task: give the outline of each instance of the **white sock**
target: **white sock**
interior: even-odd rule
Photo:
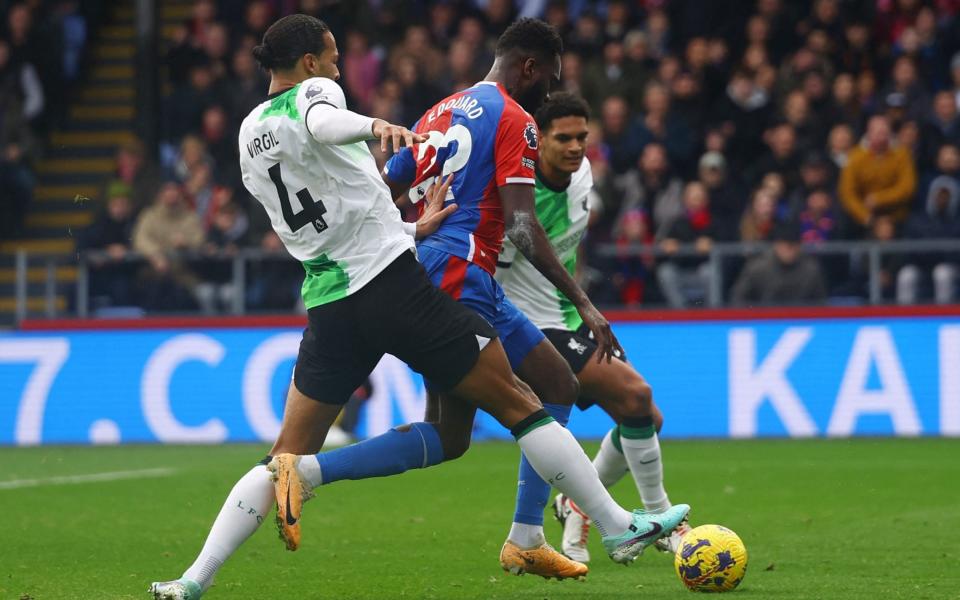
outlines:
[[[508,537],[509,540],[513,542],[522,549],[529,549],[541,546],[546,542],[543,532],[543,525],[535,525],[513,522]]]
[[[212,527],[205,543],[195,562],[184,572],[183,577],[198,582],[205,592],[210,586],[217,571],[222,565],[259,526],[268,515],[274,502],[274,486],[266,466],[258,465],[252,469],[237,482],[229,494]]]
[[[297,470],[301,477],[301,481],[312,490],[322,484],[322,472],[316,455],[302,455],[298,464]]]
[[[542,478],[568,496],[591,518],[603,536],[618,535],[627,530],[633,521],[631,513],[618,506],[598,479],[597,472],[573,436],[556,422],[550,422],[522,435],[518,442],[530,463]]]
[[[629,471],[629,467],[623,453],[617,449],[612,440],[612,430],[607,432],[601,443],[601,447],[593,461],[594,466],[596,469],[600,480],[604,487],[609,488],[621,480]]]
[[[655,433],[652,437],[640,439],[632,439],[621,436],[621,445],[624,457],[631,471],[645,509],[651,512],[662,512],[671,506],[663,484],[663,470],[660,447],[658,441],[658,437]]]

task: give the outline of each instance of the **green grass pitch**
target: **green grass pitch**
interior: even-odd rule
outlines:
[[[672,499],[692,504],[692,523],[721,523],[739,532],[751,558],[747,575],[734,597],[761,599],[960,599],[960,440],[930,439],[898,440],[863,439],[836,441],[664,441],[663,446],[667,487]],[[593,535],[591,572],[585,583],[510,576],[499,570],[497,555],[511,519],[518,450],[510,443],[478,443],[461,461],[395,478],[338,483],[322,489],[305,510],[302,548],[296,553],[285,552],[270,521],[224,567],[206,598],[213,600],[401,598],[418,599],[474,599],[692,598],[673,573],[672,558],[651,550],[628,568],[610,562]],[[265,452],[258,446],[190,447],[136,447],[0,449],[0,482],[138,469],[174,468],[175,475],[145,479],[45,485],[15,489],[0,485],[0,599],[144,599],[151,580],[176,578],[193,559],[231,484]],[[639,504],[632,481],[626,478],[612,491],[624,507]],[[547,536],[559,544],[558,525],[547,519]]]

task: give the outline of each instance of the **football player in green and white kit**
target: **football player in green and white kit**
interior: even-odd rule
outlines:
[[[675,529],[690,508],[680,504],[671,513],[651,515],[640,511],[628,512],[615,503],[575,439],[544,410],[538,399],[515,379],[497,333],[482,317],[434,286],[414,254],[414,238],[430,232],[453,206],[423,214],[416,224],[404,225],[365,142],[378,138],[384,151],[427,141],[427,136],[349,111],[340,87],[336,41],[326,24],[308,15],[291,15],[273,23],[253,52],[259,63],[270,71],[269,100],[255,108],[240,126],[240,164],[245,188],[263,205],[286,248],[306,269],[302,293],[308,315],[278,437],[269,455],[240,478],[227,497],[197,558],[178,580],[153,582],[149,591],[155,600],[197,600],[207,591],[221,565],[254,533],[276,504],[276,524],[289,551],[300,546],[302,506],[316,487],[337,481],[393,475],[455,459],[464,451],[451,452],[444,441],[464,430],[456,415],[440,415],[438,421],[411,423],[339,450],[335,461],[330,453],[319,453],[328,430],[355,389],[365,381],[385,352],[395,355],[447,393],[471,420],[476,408],[483,409],[512,431],[524,454],[539,473],[590,511],[599,528],[608,531],[602,542],[613,560],[624,563],[634,560],[646,546]],[[554,77],[554,61],[543,65],[527,53],[512,53],[517,90],[547,89],[543,80]],[[428,200],[444,199],[452,181],[449,177],[428,190]],[[356,528],[370,533],[368,525],[358,521]],[[285,596],[280,587],[274,597]]]
[[[596,403],[618,423],[605,437],[594,462],[602,483],[608,487],[619,481],[628,471],[632,474],[646,510],[652,512],[666,511],[671,505],[663,485],[663,470],[657,434],[664,420],[652,398],[651,387],[623,356],[611,362],[590,360],[597,348],[573,304],[505,240],[496,275],[509,299],[541,330],[568,362],[580,383],[580,398],[576,405],[584,410]],[[575,270],[579,246],[587,227],[590,214],[590,196],[593,183],[590,162],[585,156],[589,112],[585,101],[571,94],[555,93],[534,115],[541,133],[541,147],[536,173],[535,199],[537,216],[558,256],[572,275]],[[564,527],[562,551],[574,561],[589,561],[587,542],[590,518],[566,496],[560,493],[554,501],[555,512]],[[661,539],[655,544],[662,550],[674,552],[689,526],[684,521],[672,535]]]

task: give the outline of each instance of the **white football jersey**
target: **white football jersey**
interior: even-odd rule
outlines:
[[[336,82],[326,78],[311,78],[257,106],[243,121],[239,134],[240,165],[244,186],[266,209],[273,227],[291,255],[302,262],[306,273],[301,292],[307,309],[351,295],[364,286],[404,252],[414,249],[414,239],[403,230],[401,216],[365,142],[337,145],[318,142],[306,127],[308,112],[320,103],[346,110],[343,91]]]
[[[523,256],[509,240],[505,239],[495,276],[509,299],[540,329],[561,329],[575,332],[582,324],[582,320],[574,304],[564,295]],[[569,185],[564,189],[554,189],[541,179],[538,173],[535,190],[536,215],[560,261],[573,277],[576,267],[578,248],[588,225],[590,210],[590,195],[593,183],[591,167],[588,159],[584,158],[580,168],[572,176]]]

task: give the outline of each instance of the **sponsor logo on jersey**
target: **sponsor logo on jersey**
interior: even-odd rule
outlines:
[[[530,149],[536,150],[538,147],[538,136],[536,128],[533,123],[528,123],[524,131],[524,136],[527,144]]]
[[[528,157],[521,157],[521,163],[524,168],[535,169],[535,161]]]

